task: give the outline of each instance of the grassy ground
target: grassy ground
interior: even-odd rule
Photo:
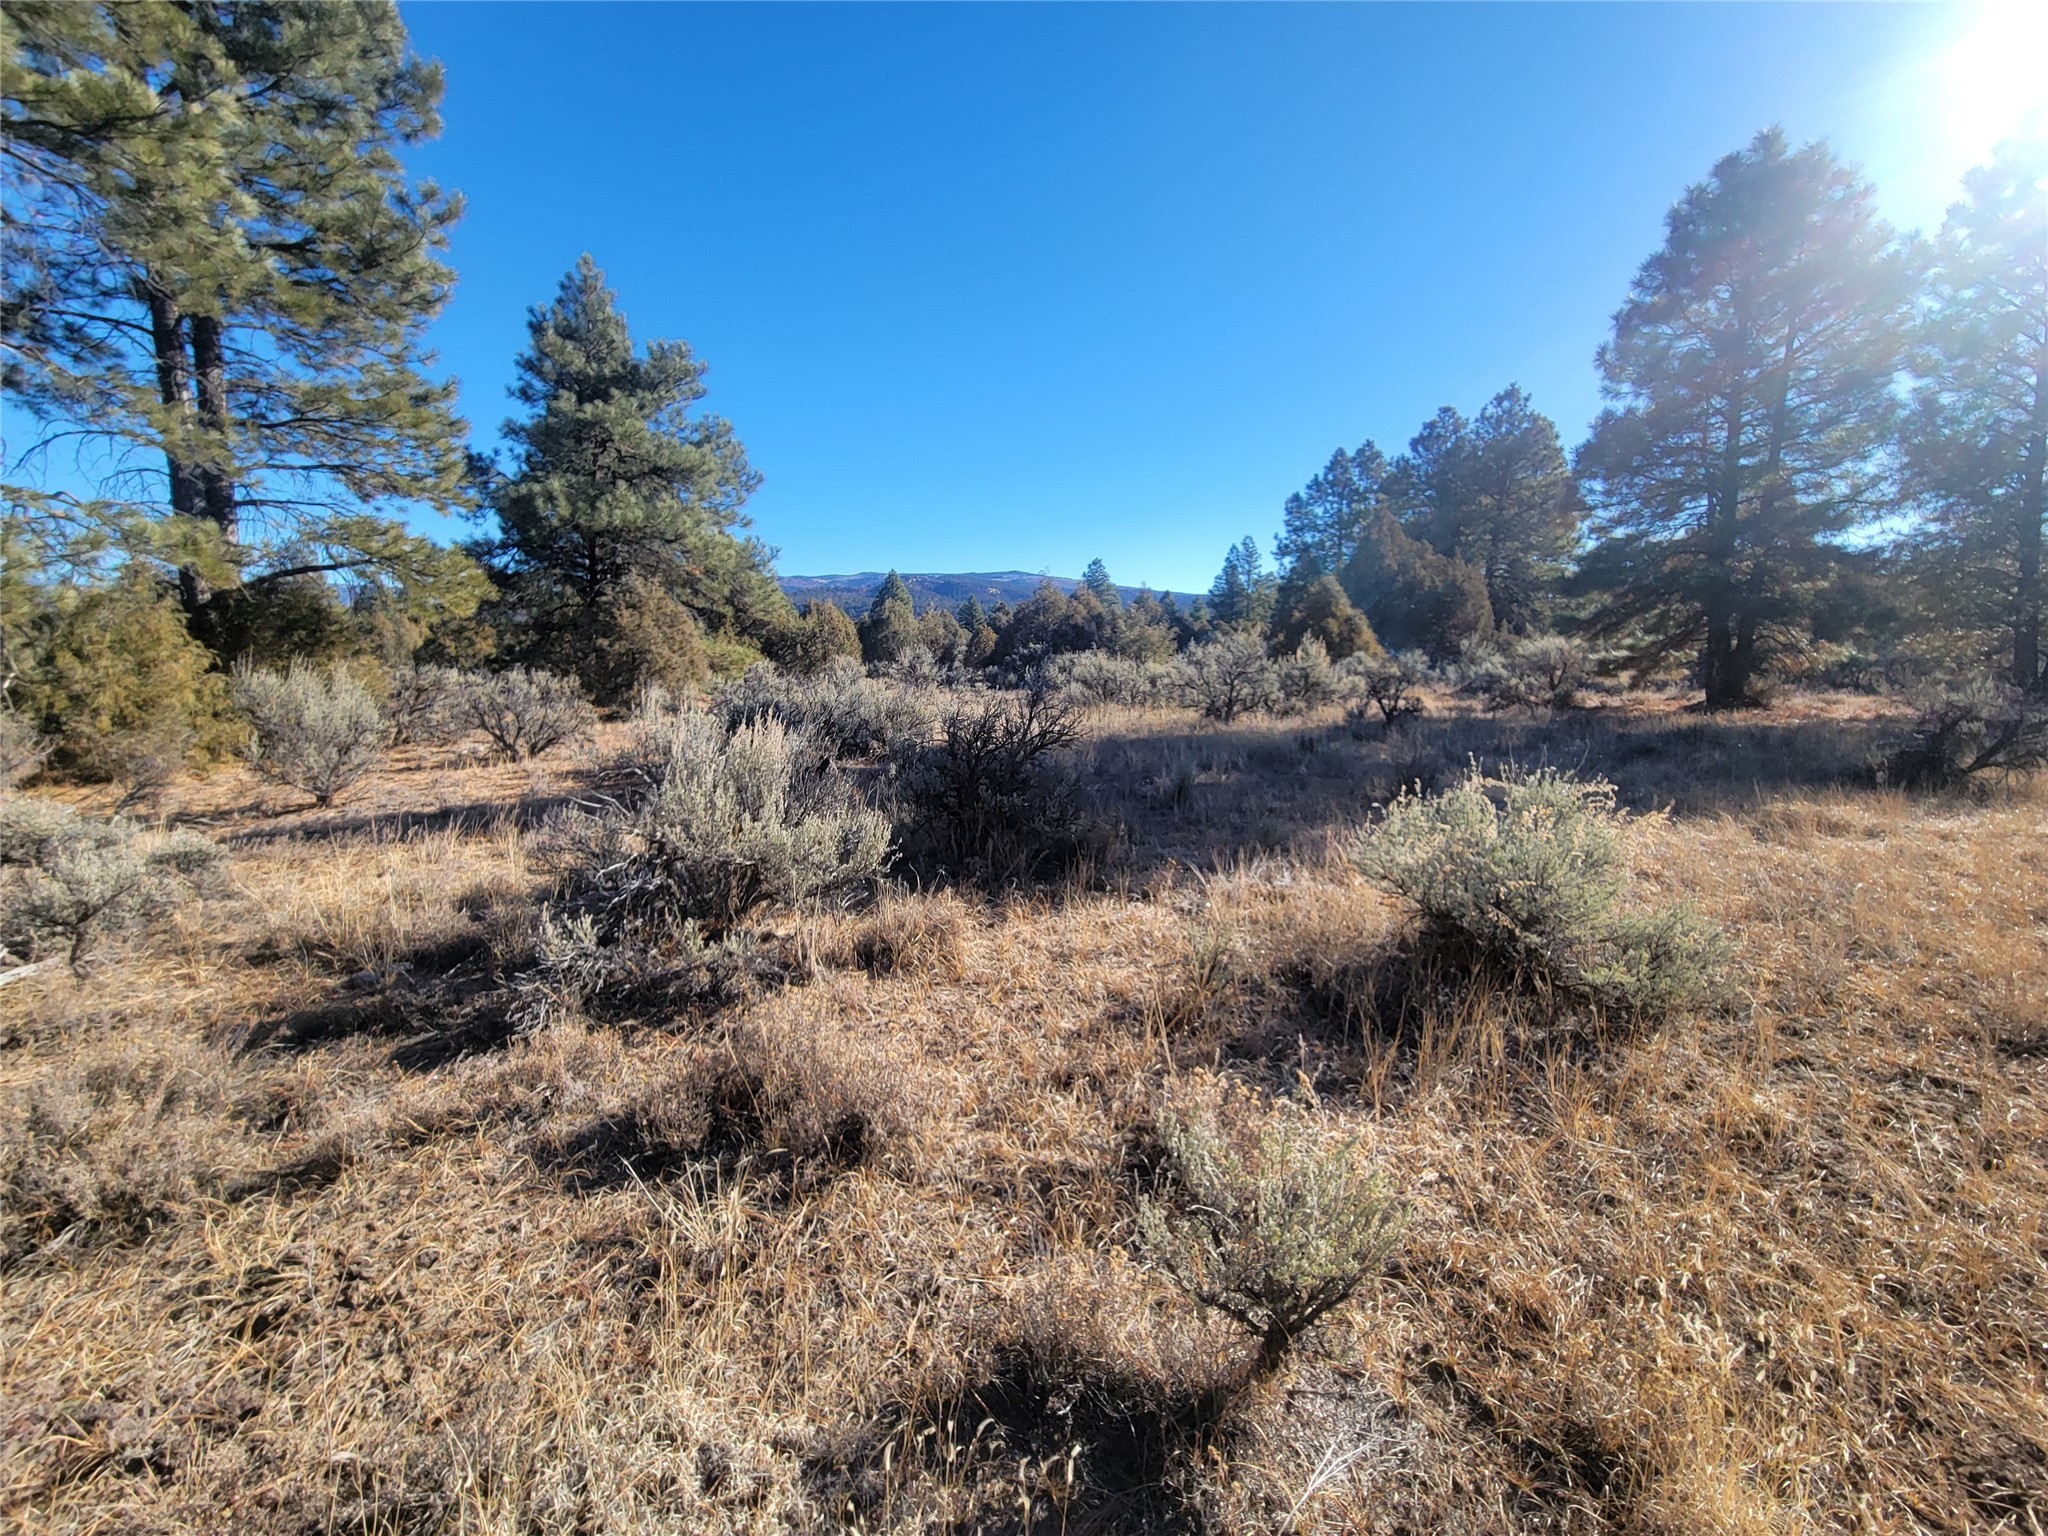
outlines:
[[[1179,714],[1098,716],[1082,751],[1081,793],[1116,836],[1062,887],[1004,898],[893,889],[865,911],[781,917],[787,979],[718,1018],[509,1032],[502,997],[547,887],[521,829],[579,785],[578,760],[499,768],[451,751],[402,754],[334,811],[314,814],[234,771],[173,788],[166,809],[232,848],[231,891],[82,980],[46,973],[0,992],[0,1516],[21,1530],[286,1532],[2018,1531],[2048,1523],[2048,794],[2022,784],[1974,800],[1905,798],[1870,784],[1883,711],[1825,698],[1724,722],[1652,702],[1552,718],[1437,715],[1392,733],[1320,719],[1208,729]],[[1445,782],[1472,756],[1605,773],[1639,809],[1638,899],[1686,901],[1728,931],[1737,953],[1729,1008],[1631,1036],[1546,1044],[1502,1032],[1484,997],[1431,1006],[1392,1029],[1382,1005],[1403,919],[1339,857],[1343,838],[1400,782]],[[1134,1214],[1157,1174],[1153,1108],[1215,1080],[1298,1101],[1367,1148],[1411,1213],[1388,1274],[1213,1420],[1190,1407],[1227,1380],[1244,1344],[1138,1260]]]

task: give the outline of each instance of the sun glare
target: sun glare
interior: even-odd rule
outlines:
[[[1939,57],[1935,106],[1941,120],[1931,125],[1949,149],[1976,159],[1998,142],[2022,131],[2040,132],[2048,112],[2048,7],[2037,3],[1996,3],[1977,8],[1966,29]]]

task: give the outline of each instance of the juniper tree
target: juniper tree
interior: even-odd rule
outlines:
[[[2042,565],[2048,527],[2043,471],[2048,471],[2048,148],[2014,142],[1966,178],[1964,199],[1951,208],[1939,243],[1929,286],[1930,307],[1918,334],[1916,370],[1922,376],[1905,436],[1908,487],[1929,515],[1920,528],[1918,553],[1936,575],[1944,627],[2001,632],[2014,686],[2048,693],[2042,643],[2048,584]]]
[[[1586,578],[1607,595],[1595,628],[1635,640],[1636,659],[1647,666],[1691,650],[1708,708],[1727,708],[1747,702],[1775,644],[1798,635],[1839,566],[1841,537],[1882,510],[1886,489],[1882,451],[1893,433],[1902,318],[1910,293],[1905,252],[1874,210],[1872,192],[1819,143],[1795,151],[1772,129],[1721,162],[1668,213],[1665,245],[1643,265],[1597,359],[1609,404],[1579,456],[1603,539],[1586,563]]]
[[[914,649],[923,644],[923,636],[918,624],[913,595],[898,573],[891,569],[879,586],[859,626],[863,658],[872,663],[887,664],[902,660]]]
[[[505,589],[527,659],[577,672],[602,700],[629,694],[635,681],[600,665],[627,594],[652,587],[688,613],[705,630],[754,642],[788,619],[788,606],[770,574],[771,552],[743,531],[743,503],[759,482],[728,422],[696,408],[705,395],[704,366],[684,341],[654,341],[638,349],[603,274],[587,254],[563,280],[552,304],[529,311],[529,347],[518,359],[513,395],[531,414],[505,423],[513,447],[509,472],[479,465],[499,534],[483,546]]]
[[[114,466],[89,500],[37,483],[7,487],[52,556],[120,541],[129,552],[181,567],[185,601],[196,617],[215,588],[343,572],[408,593],[429,607],[473,608],[484,589],[471,563],[374,513],[414,502],[445,509],[463,501],[463,426],[454,414],[454,386],[430,381],[422,334],[447,299],[453,276],[440,259],[460,201],[405,175],[398,151],[439,131],[440,67],[414,57],[391,0],[315,5],[135,3],[10,5],[4,100],[6,394],[42,430],[23,458],[63,477],[56,455]]]

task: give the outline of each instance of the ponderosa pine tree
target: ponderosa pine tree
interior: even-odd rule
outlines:
[[[712,634],[756,645],[791,616],[771,573],[772,551],[744,534],[743,502],[759,482],[728,422],[696,408],[706,394],[705,367],[684,341],[654,341],[637,350],[616,297],[588,254],[563,280],[553,303],[529,312],[529,348],[518,360],[512,395],[532,412],[504,425],[514,449],[509,473],[478,465],[499,533],[481,546],[504,588],[505,628],[528,660],[578,674],[601,701],[627,697],[638,680],[631,665],[613,665],[626,602],[638,612],[654,602]]]
[[[1291,495],[1284,505],[1282,531],[1275,541],[1276,563],[1304,588],[1318,574],[1336,574],[1345,568],[1383,496],[1388,467],[1385,457],[1370,439],[1353,452],[1337,449],[1323,470],[1313,477],[1303,491]]]
[[[1917,532],[1915,558],[1933,573],[1944,626],[2000,635],[2010,679],[2018,687],[2048,693],[2048,659],[2043,653],[2048,506],[2044,506],[2044,471],[2048,471],[2048,148],[2015,142],[1965,179],[1965,197],[1950,210],[1936,253],[1915,365],[1922,378],[1905,434],[1908,489],[1927,515]]]
[[[1219,628],[1264,632],[1277,606],[1278,580],[1266,570],[1256,540],[1248,534],[1227,552],[1221,571],[1209,591],[1207,607],[1210,621]]]
[[[1122,607],[1121,596],[1102,559],[1098,557],[1091,560],[1084,571],[1081,580],[1082,586],[1094,596],[1104,609],[1113,613]]]
[[[1495,624],[1512,633],[1525,633],[1538,625],[1578,543],[1582,501],[1553,422],[1533,409],[1519,385],[1499,392],[1472,422],[1446,406],[1429,422],[1388,474],[1389,491],[1409,531],[1443,554],[1461,559],[1481,572]]]
[[[1644,667],[1691,649],[1708,708],[1748,703],[1775,644],[1798,635],[1837,567],[1840,537],[1882,509],[1887,491],[1883,450],[1892,437],[1903,316],[1911,293],[1906,253],[1874,210],[1871,191],[1819,143],[1793,152],[1772,129],[1722,161],[1669,212],[1665,245],[1643,265],[1597,359],[1609,405],[1577,464],[1595,504],[1602,541],[1585,562],[1583,576],[1606,597],[1595,631],[1630,640]]]
[[[486,588],[471,562],[374,514],[410,501],[447,509],[463,501],[463,426],[453,413],[454,387],[429,381],[422,333],[446,301],[453,277],[440,258],[460,203],[406,176],[397,151],[439,131],[440,68],[412,56],[396,6],[387,0],[326,4],[10,3],[4,94],[4,390],[45,431],[23,454],[64,480],[59,451],[83,473],[93,454],[119,467],[89,498],[39,483],[5,490],[53,562],[114,545],[177,568],[198,630],[212,590],[336,573],[383,584],[432,609],[471,610]],[[138,451],[163,463],[155,475],[135,462]]]

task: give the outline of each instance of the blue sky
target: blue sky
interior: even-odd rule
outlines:
[[[414,3],[403,8],[417,48],[446,64],[445,130],[412,164],[468,197],[452,253],[461,281],[432,338],[481,442],[494,438],[526,315],[585,249],[605,268],[639,337],[685,337],[710,364],[711,405],[731,420],[766,480],[748,509],[787,573],[1020,568],[1072,575],[1098,554],[1121,582],[1205,588],[1235,538],[1275,532],[1282,502],[1338,446],[1373,437],[1392,452],[1442,403],[1469,411],[1518,380],[1574,443],[1599,406],[1591,356],[1673,199],[1720,156],[1774,121],[1865,166],[1895,222],[1934,228],[1961,175],[2003,130],[1993,92],[1956,89],[1958,48],[1981,69],[2011,51],[1972,9],[1905,6],[760,6]]]

